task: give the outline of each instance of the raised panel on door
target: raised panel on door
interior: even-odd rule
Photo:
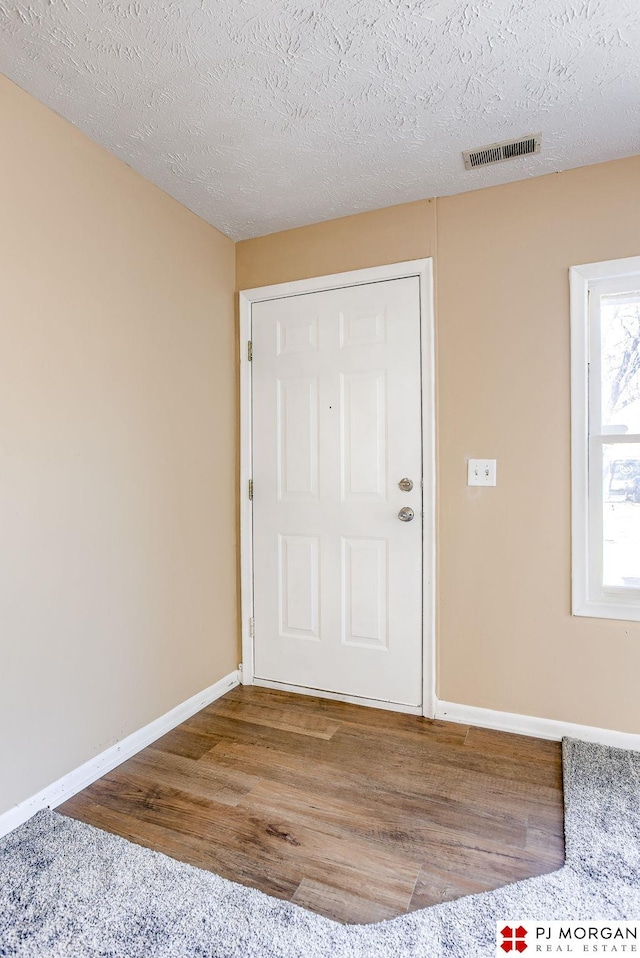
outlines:
[[[386,332],[386,309],[356,304],[350,307],[345,306],[340,312],[340,347],[380,344],[385,342]]]
[[[281,535],[278,538],[279,605],[280,609],[279,626],[280,635],[296,638],[319,639],[320,580],[319,575],[319,536]]]
[[[341,436],[342,496],[344,501],[360,498],[386,499],[387,471],[387,394],[386,371],[372,369],[358,372],[341,373]]]
[[[318,348],[318,317],[315,313],[308,317],[296,317],[284,319],[277,322],[276,331],[277,340],[276,345],[277,355],[282,356],[302,353],[315,352]]]
[[[318,382],[316,377],[294,377],[277,380],[277,436],[278,458],[278,496],[280,500],[293,496],[318,497]]]
[[[389,540],[351,537],[342,540],[342,640],[343,644],[388,651],[389,625],[388,607],[389,603]]]
[[[422,588],[420,328],[418,279],[406,279],[284,298],[253,305],[253,413],[255,676],[263,680],[416,707],[421,703],[422,637]],[[402,506],[413,507],[415,521],[402,524],[397,517]],[[413,478],[413,491],[404,493],[397,484],[402,477]]]

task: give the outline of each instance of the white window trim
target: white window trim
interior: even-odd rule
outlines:
[[[640,590],[603,589],[600,583],[594,583],[593,558],[594,554],[591,544],[591,529],[602,522],[598,497],[589,497],[589,362],[591,325],[589,310],[589,290],[609,279],[614,281],[640,274],[640,256],[598,263],[587,264],[570,268],[571,329],[571,411],[572,458],[572,615],[640,621]],[[601,542],[595,547],[601,550]]]

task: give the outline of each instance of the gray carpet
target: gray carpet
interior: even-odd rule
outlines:
[[[404,956],[467,958],[495,955],[495,920],[640,919],[640,754],[565,739],[563,746],[565,800],[566,866],[550,875],[519,882],[490,893],[464,898],[377,924],[345,926],[148,850],[50,811],[44,811],[0,842],[0,957],[34,958],[238,958],[400,958]]]

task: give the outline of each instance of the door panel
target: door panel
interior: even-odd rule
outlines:
[[[388,650],[388,620],[389,544],[386,539],[343,538],[342,563],[342,594],[343,622],[342,643]]]
[[[341,374],[341,425],[342,499],[348,501],[361,497],[386,500],[387,456],[386,428],[387,392],[385,370],[371,370],[363,372]]]
[[[279,572],[278,591],[280,603],[280,616],[279,627],[280,635],[287,637],[319,638],[319,616],[320,592],[319,569],[319,536],[279,535],[278,568]]]
[[[293,497],[318,498],[318,379],[311,377],[277,379],[278,499],[282,500]]]
[[[252,314],[255,675],[261,679],[414,706],[422,704],[422,486],[419,280],[408,278],[290,297],[254,304]],[[408,505],[416,512],[413,522],[399,522],[398,511]],[[413,479],[413,490],[404,493],[397,484],[404,476]]]

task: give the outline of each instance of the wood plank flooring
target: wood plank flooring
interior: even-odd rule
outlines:
[[[345,922],[371,922],[560,868],[564,859],[560,744],[255,687],[238,687],[61,806],[58,811],[194,865]]]

